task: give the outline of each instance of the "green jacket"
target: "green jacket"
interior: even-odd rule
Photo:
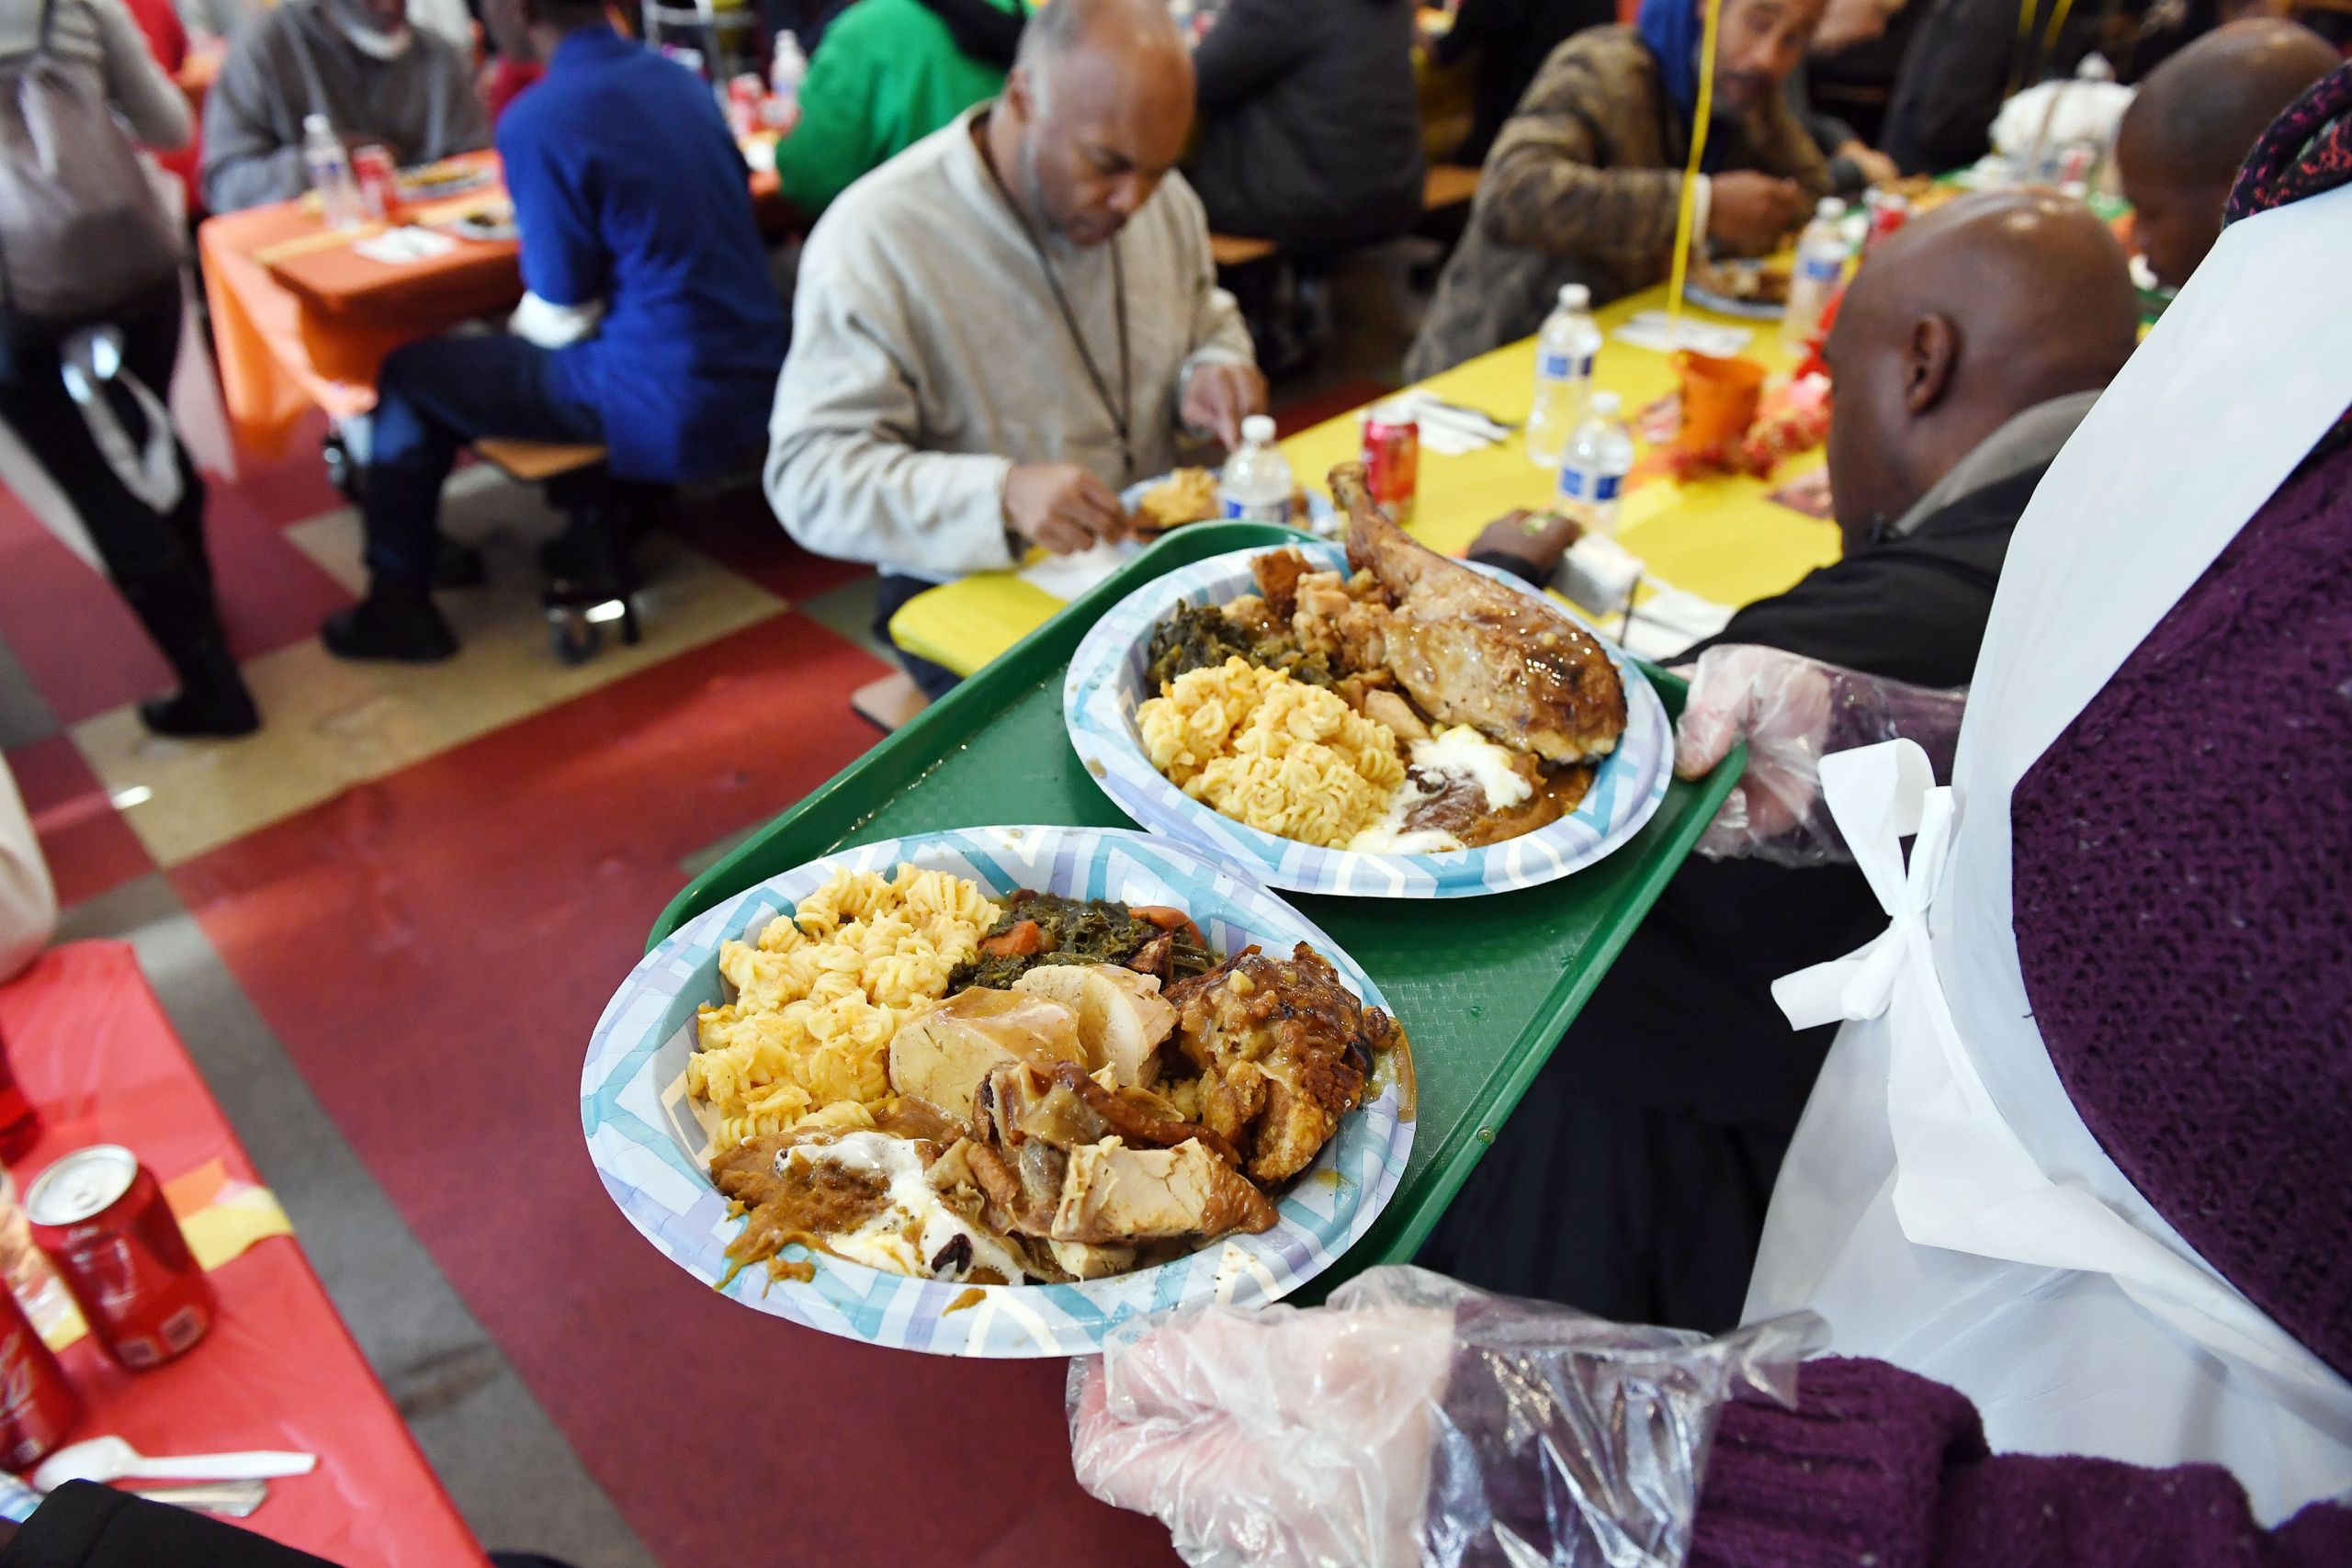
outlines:
[[[959,51],[944,23],[919,0],[855,0],[829,25],[809,65],[799,96],[800,120],[777,148],[776,170],[783,196],[812,220],[854,181],[921,139],[952,121],[962,110],[1001,93],[1006,73]],[[1021,0],[990,0],[1010,11],[1020,9]]]

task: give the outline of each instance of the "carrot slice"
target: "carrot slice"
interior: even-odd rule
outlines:
[[[1042,929],[1035,920],[1023,919],[1002,933],[983,939],[978,946],[983,955],[1025,957],[1034,956],[1045,950],[1045,940]]]

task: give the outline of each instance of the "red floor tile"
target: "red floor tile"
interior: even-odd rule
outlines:
[[[112,585],[54,538],[13,495],[0,494],[0,628],[38,690],[62,721],[69,724],[170,687],[169,670]],[[314,634],[324,616],[351,601],[344,590],[262,518],[243,489],[215,482],[209,489],[208,546],[232,649],[239,659],[249,659]]]
[[[869,566],[811,555],[794,543],[774,515],[758,488],[749,486],[710,498],[689,512],[680,507],[663,519],[663,526],[678,537],[718,562],[788,602],[804,602],[870,572]]]
[[[784,808],[865,750],[873,732],[847,708],[849,693],[885,667],[802,616],[785,615],[423,763],[175,869],[172,880],[354,1146],[635,1528],[667,1564],[778,1560],[831,1564],[974,1562],[1001,1541],[1037,1541],[1031,1562],[1148,1563],[1169,1560],[1154,1526],[1084,1500],[1069,1477],[1057,1364],[963,1363],[857,1348],[756,1314],[698,1286],[635,1235],[594,1180],[576,1115],[579,1069],[594,1019],[680,881],[679,858]]]
[[[62,908],[67,908],[153,871],[152,860],[69,737],[60,734],[7,752],[7,762],[29,813]]]

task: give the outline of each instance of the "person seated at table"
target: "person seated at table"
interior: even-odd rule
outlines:
[[[1175,169],[1191,127],[1193,86],[1185,40],[1159,0],[1054,0],[1031,20],[1002,97],[970,112],[852,186],[814,228],[800,264],[792,347],[775,390],[765,490],[775,513],[795,539],[816,553],[876,563],[883,570],[877,626],[923,588],[969,572],[1009,570],[1032,545],[1068,554],[1125,533],[1119,488],[1174,467],[1185,431],[1237,446],[1242,418],[1263,410],[1266,389],[1235,301],[1216,286],[1201,203]],[[932,696],[955,683],[951,671],[901,652],[911,679]]]
[[[310,186],[303,157],[304,118],[321,114],[347,143],[380,142],[403,167],[490,146],[491,128],[467,59],[447,39],[409,22],[407,0],[288,0],[248,23],[234,40],[205,102],[203,185],[207,205],[217,214],[300,197]]]
[[[4,984],[28,966],[53,935],[58,912],[54,886],[24,802],[5,758],[0,758],[0,984]]]
[[[370,588],[362,603],[328,619],[322,637],[342,658],[433,661],[451,656],[458,643],[428,593],[439,552],[438,496],[460,446],[484,436],[606,446],[611,473],[619,479],[678,483],[724,473],[755,451],[785,344],[784,309],[769,276],[741,154],[706,85],[689,71],[614,31],[601,0],[490,0],[503,36],[520,36],[548,68],[546,78],[512,104],[499,125],[499,148],[520,234],[525,299],[514,334],[450,335],[403,345],[384,360],[361,492]]]
[[[1020,0],[854,0],[827,28],[798,94],[799,120],[776,147],[775,172],[782,194],[799,212],[813,220],[857,178],[1002,90],[1027,14]]]
[[[1199,138],[1185,172],[1216,232],[1267,239],[1294,253],[1319,256],[1393,239],[1410,231],[1421,215],[1425,167],[1421,122],[1412,56],[1416,10],[1412,0],[1229,0],[1194,51]]]
[[[2333,48],[2315,33],[2293,22],[2262,17],[2227,24],[2176,53],[2149,73],[2124,117],[2116,149],[2117,170],[2123,196],[2132,204],[2133,242],[2162,288],[2180,288],[2220,236],[2226,197],[2239,167],[2267,126],[2295,99],[2340,62]]]
[[[1719,1328],[1736,1323],[1777,1166],[1828,1044],[1827,1030],[1792,1036],[1769,991],[1773,978],[1852,950],[1884,926],[1883,911],[1854,869],[1690,860],[1677,874],[1425,1247],[1420,1262],[1487,1288],[1562,1301],[1617,1319]],[[1916,220],[1871,254],[1847,295],[1825,350],[1837,393],[1827,456],[1842,557],[1780,594],[1742,608],[1710,645],[1757,645],[1924,686],[1965,685],[1975,662],[2012,530],[2049,464],[2135,347],[2139,311],[2120,243],[2084,205],[2043,191],[1968,196]],[[1532,538],[1515,523],[1482,536],[1477,558],[1539,579],[1563,547],[1558,533]]]
[[[1490,152],[1463,240],[1446,267],[1404,372],[1416,381],[1539,330],[1565,284],[1584,283],[1601,304],[1668,277],[1695,113],[1701,24],[1697,0],[1643,0],[1636,26],[1589,28],[1554,50]],[[1797,230],[1828,186],[1827,164],[1782,94],[1824,9],[1825,0],[1724,0],[1719,24],[1712,115],[1699,197],[1702,234],[1719,251],[1760,254]]]

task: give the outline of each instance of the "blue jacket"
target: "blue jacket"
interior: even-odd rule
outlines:
[[[544,80],[520,96],[503,116],[496,134],[521,236],[523,278],[530,291],[557,305],[606,304],[599,335],[557,352],[558,380],[571,396],[602,412],[613,469],[626,478],[687,480],[727,470],[761,447],[788,334],[783,305],[770,278],[751,205],[746,168],[707,86],[687,70],[601,26],[571,34],[557,48]]]

